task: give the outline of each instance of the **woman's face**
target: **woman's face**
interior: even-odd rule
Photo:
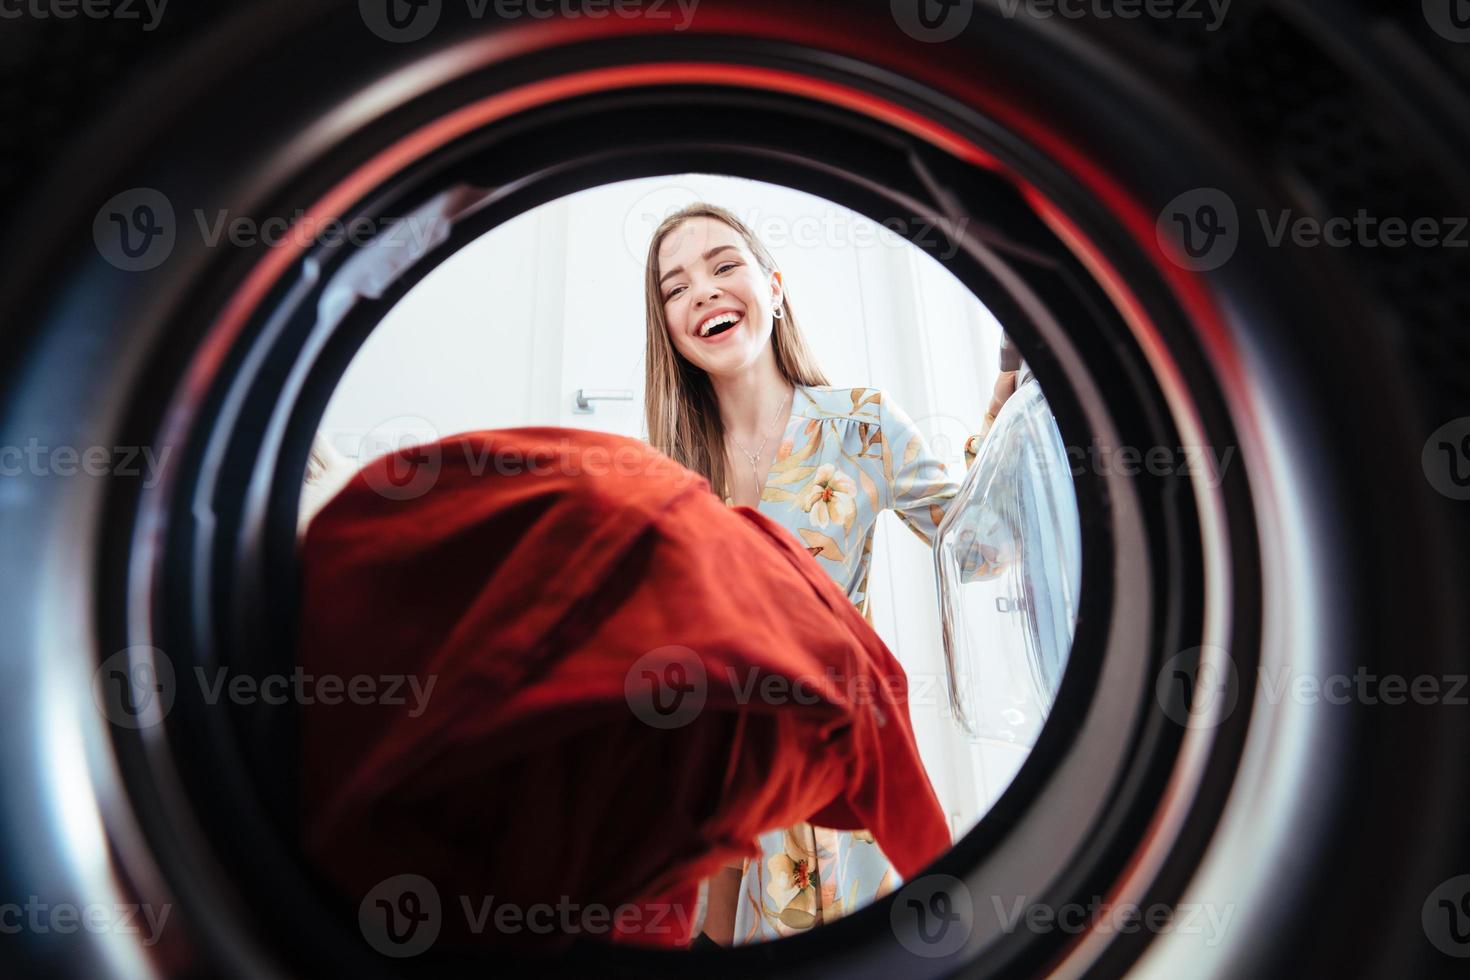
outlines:
[[[769,344],[773,325],[773,312],[780,302],[781,279],[778,271],[766,275],[736,229],[712,217],[695,217],[679,224],[663,238],[658,251],[659,283],[668,328],[674,346],[689,362],[713,375],[736,374],[752,365]]]

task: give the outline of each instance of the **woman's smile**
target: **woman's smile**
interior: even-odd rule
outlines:
[[[745,318],[743,314],[733,310],[722,310],[713,313],[701,321],[695,332],[700,339],[708,343],[715,343],[719,342],[732,333],[737,327],[743,323]]]

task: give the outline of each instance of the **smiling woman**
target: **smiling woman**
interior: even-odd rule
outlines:
[[[722,497],[753,506],[759,498],[769,460],[762,457],[765,445],[793,408],[790,384],[825,385],[827,381],[814,364],[782,286],[782,278],[766,248],[729,212],[707,205],[692,205],[667,218],[651,239],[648,264],[645,410],[650,440],[662,451],[707,477]],[[750,482],[731,480],[736,452],[752,470]],[[745,447],[758,439],[761,443],[755,453]]]
[[[810,553],[871,623],[869,579],[877,517],[890,510],[930,549],[960,486],[902,408],[879,388],[829,386],[809,354],[775,261],[751,229],[729,210],[700,202],[680,209],[661,222],[650,241],[647,274],[646,413],[653,445],[706,477],[728,505],[754,508],[778,522]],[[842,831],[803,823],[761,834],[755,854],[710,881],[705,933],[719,944],[780,938],[850,913],[894,889],[900,880],[870,833]],[[971,515],[974,554],[985,556],[965,569],[965,581],[994,577],[1016,560],[1014,531],[992,517],[981,499]],[[1013,370],[998,379],[987,416],[993,418],[1015,386]],[[1060,563],[1061,554],[1042,559]]]

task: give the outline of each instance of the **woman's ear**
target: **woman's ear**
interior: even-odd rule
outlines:
[[[770,283],[772,292],[772,300],[773,308],[779,310],[781,306],[784,296],[784,284],[781,273],[777,270],[772,270]]]

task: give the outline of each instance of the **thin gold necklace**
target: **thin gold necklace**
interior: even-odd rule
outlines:
[[[758,463],[771,434],[773,434],[780,417],[781,409],[784,405],[788,394],[794,394],[794,388],[791,392],[783,393],[770,429],[762,440],[756,451],[752,453],[730,432],[729,437],[749,461],[752,467],[753,481],[756,494],[759,499],[762,489],[759,473]]]

